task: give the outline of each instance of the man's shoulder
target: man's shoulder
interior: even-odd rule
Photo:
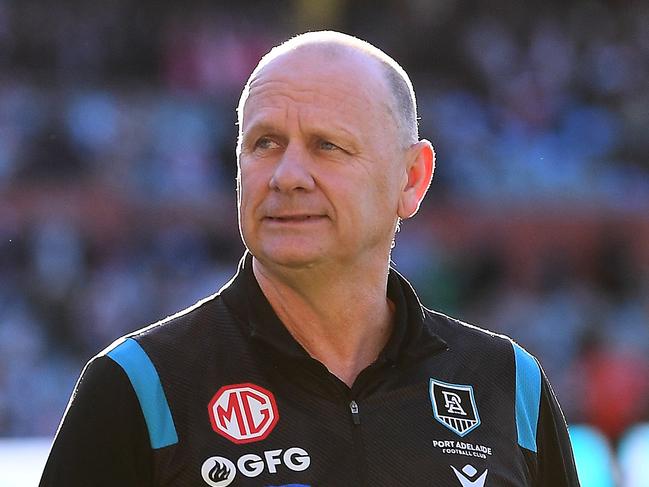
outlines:
[[[440,312],[424,308],[425,322],[431,331],[435,333],[446,342],[451,350],[462,352],[483,354],[504,353],[510,355],[513,351],[513,347],[515,343],[509,336],[497,333],[481,327],[474,324],[468,323]]]
[[[434,311],[426,310],[426,325],[446,343],[447,347],[444,363],[454,372],[467,379],[479,377],[490,387],[505,380],[514,387],[518,394],[521,390],[517,384],[525,382],[530,390],[539,391],[542,380],[541,368],[537,359],[509,336],[497,333],[462,321]]]
[[[134,341],[153,359],[166,356],[175,361],[182,355],[197,357],[203,349],[216,343],[223,343],[223,337],[231,337],[237,334],[239,328],[236,319],[228,307],[224,303],[220,293],[215,293],[176,313],[121,337],[97,355],[106,355],[126,341]]]

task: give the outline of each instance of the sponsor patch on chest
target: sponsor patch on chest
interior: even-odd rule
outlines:
[[[220,388],[208,404],[208,414],[213,430],[220,435],[237,444],[242,444],[264,440],[271,432],[279,420],[279,414],[275,398],[271,392],[257,385],[249,383],[227,385]]]

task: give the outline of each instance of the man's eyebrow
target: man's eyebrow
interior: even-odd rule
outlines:
[[[243,128],[242,133],[243,138],[249,137],[256,134],[263,133],[277,133],[279,130],[277,126],[271,122],[264,120],[255,121],[253,120],[250,124],[246,124]]]
[[[358,141],[360,133],[356,133],[342,125],[336,124],[328,128],[323,128],[320,130],[315,130],[318,132],[323,132],[326,134],[330,133],[336,136],[341,136],[351,141],[351,142]]]
[[[347,139],[357,140],[361,134],[355,133],[351,130],[340,124],[331,124],[327,126],[315,124],[310,126],[308,131],[314,134],[319,134],[326,137],[329,136],[341,136]],[[266,120],[253,121],[245,125],[242,131],[243,136],[260,133],[278,133],[281,129],[271,121]]]

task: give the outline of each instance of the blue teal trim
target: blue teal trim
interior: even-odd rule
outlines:
[[[178,443],[178,437],[168,403],[157,372],[149,357],[139,344],[131,337],[116,346],[106,354],[124,370],[129,378],[140,404],[147,426],[151,445],[154,450]]]
[[[541,374],[539,366],[534,357],[516,343],[512,342],[515,355],[516,373],[516,402],[515,406],[516,414],[516,422],[519,445],[533,452],[537,452],[536,436],[540,405],[541,387]]]

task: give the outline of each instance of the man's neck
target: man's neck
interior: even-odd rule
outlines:
[[[275,312],[291,334],[311,356],[325,365],[329,371],[351,387],[359,373],[376,359],[390,337],[393,326],[393,308],[387,297],[387,263],[382,269],[364,269],[359,266],[340,272],[325,272],[321,269],[279,272],[269,268],[253,257],[253,272],[262,290]]]

